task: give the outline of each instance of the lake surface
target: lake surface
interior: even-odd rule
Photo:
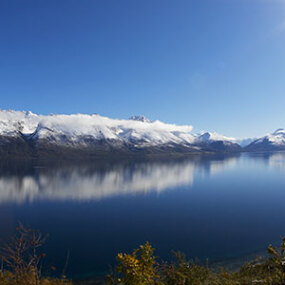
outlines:
[[[18,221],[50,235],[44,249],[47,255],[45,264],[55,266],[60,273],[66,261],[67,251],[71,252],[67,272],[71,277],[105,274],[109,269],[109,265],[114,265],[117,252],[128,252],[149,240],[156,249],[156,254],[165,259],[169,259],[171,250],[181,250],[189,257],[197,257],[203,260],[209,257],[210,263],[235,258],[243,258],[253,253],[263,251],[269,243],[279,242],[280,238],[285,235],[285,153],[270,153],[244,154],[233,156],[213,156],[171,160],[106,162],[98,162],[75,165],[50,165],[30,163],[7,163],[0,166],[0,239],[4,240],[13,235]]]

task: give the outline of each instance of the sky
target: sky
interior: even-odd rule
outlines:
[[[18,0],[0,0],[0,109],[30,110],[39,114],[62,113],[95,113],[113,118],[127,118],[133,115],[144,115],[152,120],[159,120],[169,123],[193,125],[193,131],[214,131],[229,136],[241,138],[262,136],[285,125],[285,0]]]

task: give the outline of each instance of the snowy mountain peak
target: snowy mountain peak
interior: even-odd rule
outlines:
[[[273,134],[274,135],[285,135],[285,129],[281,128],[277,129]]]
[[[250,144],[247,146],[247,150],[252,150],[256,151],[257,150],[262,151],[266,150],[267,151],[281,150],[285,150],[285,129],[281,128],[279,128],[274,132],[263,137],[255,140]]]
[[[281,144],[285,144],[285,130],[281,128],[279,129],[278,129],[273,133],[266,136],[265,139],[269,139],[267,140],[273,144],[279,145]]]
[[[211,137],[211,134],[208,132],[206,132],[202,134],[198,137],[199,140],[204,141],[209,141]]]
[[[131,120],[144,122],[151,123],[153,122],[145,117],[146,116],[140,115],[135,115],[133,116],[132,116],[128,119]]]
[[[27,133],[31,133],[35,131],[39,122],[43,116],[37,115],[29,111],[25,111],[5,110],[0,110],[0,135],[12,135],[18,132]]]
[[[214,141],[222,141],[235,142],[236,140],[235,138],[227,137],[223,135],[213,132],[202,132],[202,133],[198,135],[197,139],[203,142]]]

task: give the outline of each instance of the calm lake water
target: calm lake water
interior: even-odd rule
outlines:
[[[4,164],[0,169],[0,238],[4,240],[13,235],[18,221],[50,235],[44,249],[47,255],[45,265],[55,265],[60,273],[66,261],[67,251],[71,252],[68,267],[69,276],[83,276],[103,274],[109,271],[109,265],[114,265],[117,252],[128,252],[148,240],[156,249],[156,254],[165,259],[169,259],[171,250],[181,250],[190,257],[209,258],[211,262],[236,258],[242,258],[265,249],[269,243],[274,243],[285,235],[285,153],[260,153],[229,156],[194,157],[188,159],[152,161],[100,162],[76,165],[57,165],[49,166],[42,164]]]

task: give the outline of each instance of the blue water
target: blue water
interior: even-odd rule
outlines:
[[[103,274],[109,271],[109,265],[114,265],[117,252],[128,252],[148,240],[156,249],[156,254],[165,259],[171,259],[171,250],[181,250],[190,257],[197,257],[203,260],[209,257],[210,263],[235,258],[242,258],[253,253],[265,250],[268,244],[278,241],[285,233],[285,153],[260,153],[231,156],[212,156],[173,160],[102,162],[79,164],[47,165],[43,163],[9,164],[0,168],[0,239],[5,240],[13,234],[18,221],[49,234],[49,238],[43,250],[47,253],[45,265],[54,265],[60,273],[66,261],[67,250],[70,252],[67,272],[69,276],[83,276]]]

